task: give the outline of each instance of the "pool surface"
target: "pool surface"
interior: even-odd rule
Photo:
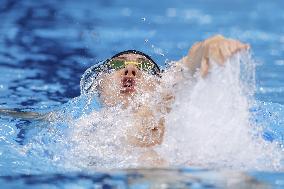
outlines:
[[[284,25],[283,0],[270,1],[242,0],[228,2],[224,0],[213,2],[209,0],[172,1],[168,0],[151,2],[147,1],[90,0],[74,1],[61,0],[32,1],[2,0],[0,4],[1,27],[0,32],[0,108],[44,113],[57,111],[57,121],[45,122],[37,120],[22,119],[4,116],[0,116],[0,185],[4,188],[280,188],[284,188],[284,85]],[[123,155],[108,156],[116,146],[110,146],[108,141],[94,140],[90,135],[91,144],[84,142],[79,146],[69,138],[72,128],[67,120],[73,120],[100,107],[96,102],[90,102],[84,96],[80,96],[80,79],[86,69],[95,64],[106,59],[123,50],[136,49],[147,53],[164,69],[170,61],[178,60],[187,54],[189,48],[197,41],[203,40],[215,34],[219,34],[251,44],[251,54],[240,56],[250,63],[244,66],[247,76],[244,86],[249,88],[249,92],[238,96],[233,96],[241,89],[232,87],[230,81],[225,81],[223,86],[219,85],[218,75],[212,75],[205,84],[200,82],[194,90],[196,94],[205,85],[216,86],[203,92],[210,95],[191,95],[195,102],[191,104],[192,109],[177,103],[167,121],[169,125],[180,125],[182,129],[169,128],[171,134],[167,135],[165,144],[156,150],[170,158],[171,168],[146,168],[123,162]],[[222,105],[213,105],[209,109],[205,102],[213,100],[207,96],[218,96],[220,92],[224,93]],[[109,148],[93,161],[92,149],[100,151],[104,146]],[[236,68],[238,60],[234,58],[223,76],[229,78],[226,74],[231,73],[229,68]],[[216,122],[220,123],[221,133],[206,126]],[[187,98],[182,90],[177,95],[178,102],[186,102]],[[192,117],[185,118],[177,117],[187,111],[192,112]],[[207,116],[207,120],[196,119],[194,112]],[[215,110],[224,110],[223,116],[218,117]],[[194,125],[184,129],[189,121]],[[255,137],[249,138],[243,137],[244,133]],[[114,110],[108,118],[116,117]],[[96,141],[102,148],[95,148]],[[237,85],[239,81],[231,80]],[[242,123],[240,129],[235,127]],[[223,91],[225,85],[228,92]],[[248,100],[250,107],[245,105]],[[251,126],[247,131],[246,125]]]

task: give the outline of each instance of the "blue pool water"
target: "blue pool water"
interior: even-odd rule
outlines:
[[[0,182],[3,188],[144,188],[154,187],[161,188],[284,188],[283,166],[284,120],[284,90],[283,86],[284,56],[284,18],[283,8],[284,4],[281,0],[267,1],[246,0],[213,2],[209,0],[173,1],[132,1],[104,0],[60,1],[53,0],[39,1],[25,0],[27,1],[1,0],[0,5],[1,26],[0,35],[0,108],[10,108],[23,111],[44,112],[57,111],[61,121],[44,123],[37,120],[18,119],[4,116],[0,117]],[[190,166],[178,162],[169,169],[129,169],[133,166],[106,166],[105,157],[95,162],[86,161],[90,154],[80,154],[72,151],[73,143],[65,139],[70,133],[70,124],[66,121],[68,116],[76,119],[81,116],[87,101],[84,97],[80,97],[80,79],[85,70],[96,63],[105,59],[120,51],[128,49],[137,49],[150,55],[163,69],[168,61],[180,59],[196,41],[202,40],[215,34],[221,34],[250,44],[255,67],[255,92],[253,96],[253,104],[249,111],[252,116],[250,121],[262,126],[261,136],[263,145],[259,152],[272,155],[267,159],[259,159],[257,166],[250,161],[254,161],[249,148],[244,150],[248,155],[236,155],[239,151],[238,144],[228,144],[224,140],[224,146],[232,147],[232,157],[226,153],[221,151],[213,155],[192,147],[188,151],[196,151],[204,155],[206,164]],[[228,132],[233,143],[235,134]],[[94,104],[85,111],[98,107]],[[244,147],[247,143],[240,142],[239,146]],[[215,150],[205,147],[206,151],[211,152]],[[175,110],[172,116],[178,114],[180,110]],[[204,135],[199,133],[199,137],[204,139]],[[188,156],[196,160],[195,155]],[[224,154],[224,159],[220,158],[220,154]],[[176,124],[172,118],[171,123]],[[214,158],[219,159],[214,163]]]

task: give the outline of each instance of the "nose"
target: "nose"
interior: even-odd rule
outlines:
[[[138,73],[138,69],[134,66],[128,66],[124,68],[123,76],[124,75],[125,76],[132,77],[136,77]]]

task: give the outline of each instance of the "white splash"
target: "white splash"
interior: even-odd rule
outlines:
[[[243,169],[283,169],[283,164],[281,167],[281,161],[283,154],[276,143],[265,142],[260,135],[261,131],[250,122],[251,115],[249,111],[252,101],[252,95],[254,91],[254,64],[247,53],[243,53],[235,56],[225,63],[226,66],[217,66],[213,62],[211,72],[206,78],[196,77],[196,83],[183,83],[177,87],[175,102],[170,113],[167,117],[166,126],[166,135],[164,143],[159,149],[160,153],[170,161],[174,165],[201,166],[203,167]]]

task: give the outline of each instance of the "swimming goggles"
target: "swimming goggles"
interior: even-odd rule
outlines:
[[[143,58],[139,58],[138,61],[132,61],[122,60],[118,58],[114,58],[116,59],[112,59],[107,63],[109,68],[112,69],[117,70],[125,68],[128,65],[133,65],[135,66],[142,71],[151,72],[151,71],[154,67],[156,65],[149,60]]]

